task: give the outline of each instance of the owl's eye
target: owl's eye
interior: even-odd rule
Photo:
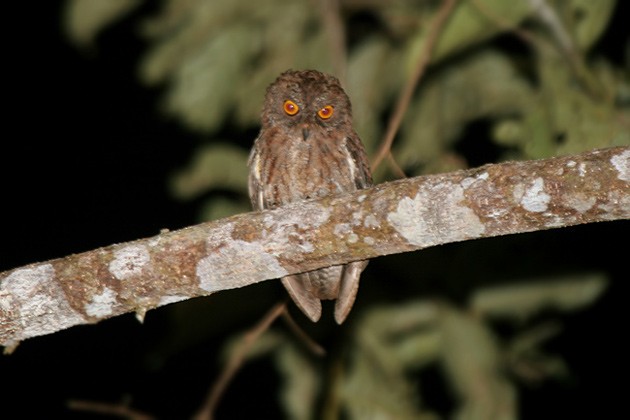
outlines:
[[[332,116],[334,112],[334,108],[330,105],[327,105],[319,110],[318,112],[318,116],[323,119],[328,119]]]
[[[299,106],[294,102],[290,100],[286,100],[284,103],[283,108],[286,114],[292,116],[298,113],[299,111]]]

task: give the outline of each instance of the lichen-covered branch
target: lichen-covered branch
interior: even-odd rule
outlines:
[[[399,180],[347,195],[293,204],[270,211],[243,214],[132,242],[120,244],[0,273],[0,344],[12,348],[23,339],[51,333],[79,324],[92,323],[128,312],[135,312],[141,316],[148,310],[173,302],[340,263],[417,250],[436,245],[465,240],[541,230],[592,222],[630,218],[630,147],[618,147],[545,160],[501,163],[464,171]]]

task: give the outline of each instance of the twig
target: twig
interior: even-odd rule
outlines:
[[[407,176],[404,172],[403,170],[396,161],[390,150],[388,153],[387,158],[392,170],[393,170],[394,174],[395,175],[399,178],[406,178]]]
[[[552,37],[557,42],[553,43],[567,61],[571,72],[592,98],[599,99],[604,99],[610,102],[612,98],[611,93],[606,91],[596,78],[592,77],[584,62],[583,55],[576,46],[574,41],[562,24],[555,10],[544,0],[529,0],[530,5],[543,24],[548,27]],[[534,47],[538,50],[552,48],[551,43],[532,32],[519,27],[515,27],[478,0],[471,0],[472,4],[485,16],[497,26],[514,34],[526,43]]]
[[[343,86],[346,86],[347,59],[345,28],[341,15],[339,0],[324,0],[315,2],[320,8],[323,24],[328,37],[332,59],[333,72],[338,78]]]
[[[199,420],[205,420],[212,419],[218,404],[228,385],[235,375],[241,366],[248,352],[252,346],[258,339],[282,313],[286,312],[286,302],[281,302],[272,307],[262,319],[249,331],[244,336],[240,344],[230,356],[226,366],[213,385],[204,404],[192,419]]]
[[[455,5],[458,0],[444,0],[433,21],[429,30],[423,50],[419,57],[414,71],[407,81],[399,97],[394,111],[390,119],[384,138],[371,166],[374,172],[382,161],[390,152],[393,141],[395,136],[398,131],[404,115],[408,107],[414,92],[432,56],[433,51],[443,28]]]
[[[482,2],[478,0],[471,0],[471,2],[475,8],[491,22],[501,29],[514,34],[524,42],[531,45],[535,45],[537,41],[532,33],[522,28],[515,26],[496,13]]]
[[[301,340],[302,340],[310,351],[314,354],[318,356],[324,356],[326,353],[325,349],[316,342],[302,330],[299,326],[295,321],[288,311],[284,311],[282,315],[284,320],[293,333]]]
[[[561,53],[566,59],[573,74],[590,96],[595,99],[603,99],[609,102],[612,101],[613,95],[610,91],[603,86],[597,78],[592,76],[584,61],[584,56],[576,44],[573,38],[567,30],[553,7],[545,0],[529,0],[530,4],[539,18],[549,29]]]
[[[560,48],[565,54],[567,57],[575,59],[578,54],[573,40],[564,27],[554,9],[548,4],[546,0],[527,0],[536,14],[540,19],[550,30],[553,36],[557,41]]]
[[[68,408],[72,410],[89,412],[116,416],[132,420],[153,420],[155,417],[131,408],[121,404],[115,404],[82,400],[69,400],[67,403]]]

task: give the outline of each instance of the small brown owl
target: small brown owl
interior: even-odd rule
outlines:
[[[368,160],[360,139],[353,128],[350,101],[336,77],[313,70],[284,72],[267,88],[262,115],[262,127],[249,156],[249,193],[253,208],[258,210],[274,208],[290,202],[327,196],[369,187],[372,183]],[[321,317],[321,299],[335,299],[335,320],[340,324],[345,320],[351,309],[357,293],[361,273],[367,265],[368,261],[359,261],[339,266],[334,266],[282,278],[282,283],[298,307],[315,323]]]

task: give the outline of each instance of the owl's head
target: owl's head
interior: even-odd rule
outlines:
[[[333,130],[351,126],[352,120],[350,101],[336,77],[313,70],[295,71],[290,70],[281,74],[267,89],[262,115],[262,128],[281,127],[288,131],[306,138],[316,131],[323,130],[329,132]]]

